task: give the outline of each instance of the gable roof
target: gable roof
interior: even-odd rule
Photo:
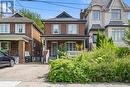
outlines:
[[[71,15],[64,11],[62,13],[55,17],[58,18],[73,18]]]
[[[88,7],[88,8],[83,11],[86,11],[93,6],[96,5],[102,6],[104,9],[104,10],[108,10],[109,9],[111,5],[114,0],[91,0],[91,2]],[[130,10],[129,6],[125,3],[124,4],[123,0],[120,0],[122,4],[125,9],[125,10],[130,11]]]
[[[33,23],[34,21],[26,17],[25,17],[18,13],[16,13],[10,17],[0,19],[0,23],[1,23],[5,22],[3,23],[16,22],[23,23],[24,22],[28,22]]]
[[[75,18],[71,16],[71,15],[64,11],[63,12],[54,18],[46,19],[48,20],[43,20],[43,22],[86,22],[86,20]]]

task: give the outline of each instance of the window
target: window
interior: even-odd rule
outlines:
[[[68,34],[78,34],[78,28],[77,24],[68,24]]]
[[[25,24],[15,24],[15,33],[25,33]]]
[[[97,34],[93,34],[93,43],[96,43],[97,41]]]
[[[111,19],[114,20],[120,20],[121,18],[121,10],[119,9],[112,9],[112,14]]]
[[[53,27],[52,33],[55,34],[60,34],[60,29],[59,24],[54,24]]]
[[[95,10],[94,12],[93,10],[93,20],[100,20],[100,11],[99,10]]]
[[[112,32],[112,38],[114,42],[122,42],[123,40],[124,34],[124,30],[122,29],[113,29]]]
[[[74,42],[68,42],[66,43],[67,51],[76,51],[76,43]]]
[[[10,24],[0,24],[0,33],[10,33]]]

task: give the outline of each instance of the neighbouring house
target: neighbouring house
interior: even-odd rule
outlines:
[[[89,45],[90,43],[91,47],[95,47],[96,46],[97,32],[100,31],[104,32],[109,38],[112,38],[115,44],[120,47],[121,46],[128,46],[124,43],[123,39],[125,31],[125,29],[129,27],[128,24],[128,13],[130,10],[130,9],[126,3],[125,4],[123,0],[92,0],[90,4],[87,9],[81,10],[80,17],[81,15],[81,19],[83,19],[87,20],[86,25],[87,30],[88,28],[88,35],[90,35],[89,41]]]
[[[85,28],[86,20],[80,19],[75,18],[68,14],[69,13],[63,12],[60,14],[54,18],[53,18],[46,20],[42,21],[45,23],[45,28],[44,35],[41,37],[44,37],[45,45],[44,49],[47,50],[49,50],[44,54],[49,56],[46,57],[52,58],[56,58],[58,54],[57,53],[59,46],[64,46],[61,48],[66,49],[66,50],[69,56],[74,56],[78,54],[80,50],[81,51],[86,49],[86,40],[87,36],[85,34],[86,30]]]
[[[33,58],[38,57],[42,56],[41,55],[42,41],[40,36],[43,34],[42,32],[34,22],[34,21],[27,18],[23,16],[18,13],[14,14],[13,16],[5,18],[1,18],[0,21],[0,50],[7,52],[9,55],[19,58],[19,62],[21,63],[25,63],[25,56],[32,56]]]

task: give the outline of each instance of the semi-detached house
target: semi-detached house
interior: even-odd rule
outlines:
[[[13,16],[5,18],[1,18],[0,21],[0,50],[6,52],[11,56],[18,58],[20,63],[25,63],[25,56],[32,56],[33,58],[37,57],[36,58],[41,56],[42,46],[41,41],[42,41],[40,37],[42,34],[42,33],[38,27],[34,22],[34,21],[27,18],[23,16],[18,13],[14,14]]]

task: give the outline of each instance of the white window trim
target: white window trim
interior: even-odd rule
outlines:
[[[21,34],[25,33],[25,24],[20,24],[23,25],[23,32],[19,32],[17,28],[18,28],[18,24],[15,24],[15,33]]]
[[[122,14],[121,10],[122,9],[111,9],[111,20],[114,21],[118,21],[122,20],[122,17],[121,12]],[[113,19],[112,16],[112,10],[120,10],[120,19]]]
[[[0,24],[0,26],[7,25],[8,27],[7,32],[0,32],[1,33],[10,33],[10,24]]]
[[[112,28],[111,36],[112,38],[112,32],[116,30],[124,31],[125,33],[125,29],[123,28]],[[124,40],[120,41],[115,41],[113,40],[114,43],[122,43],[123,41]],[[121,36],[120,35],[120,37],[121,37]]]
[[[52,34],[61,34],[61,31],[60,24],[54,24],[53,23],[52,28],[51,32],[52,30]],[[54,33],[53,31],[54,29],[54,25],[58,25],[59,29],[59,32],[58,33]]]
[[[67,34],[73,34],[69,32],[69,25],[76,25],[77,29],[77,33],[75,34],[79,34],[79,28],[78,24],[67,24]]]
[[[73,41],[69,41],[65,43],[67,47],[68,42],[70,44],[72,43],[72,44],[76,44],[76,42],[73,42]],[[68,48],[66,47],[66,48]],[[73,49],[74,49],[74,48]],[[68,51],[68,50],[67,50]],[[76,51],[76,50],[75,51]]]
[[[92,20],[97,20],[98,22],[101,18],[101,14],[100,10],[93,10],[92,15]],[[94,19],[94,12],[97,11],[99,12],[99,16],[98,19]]]

